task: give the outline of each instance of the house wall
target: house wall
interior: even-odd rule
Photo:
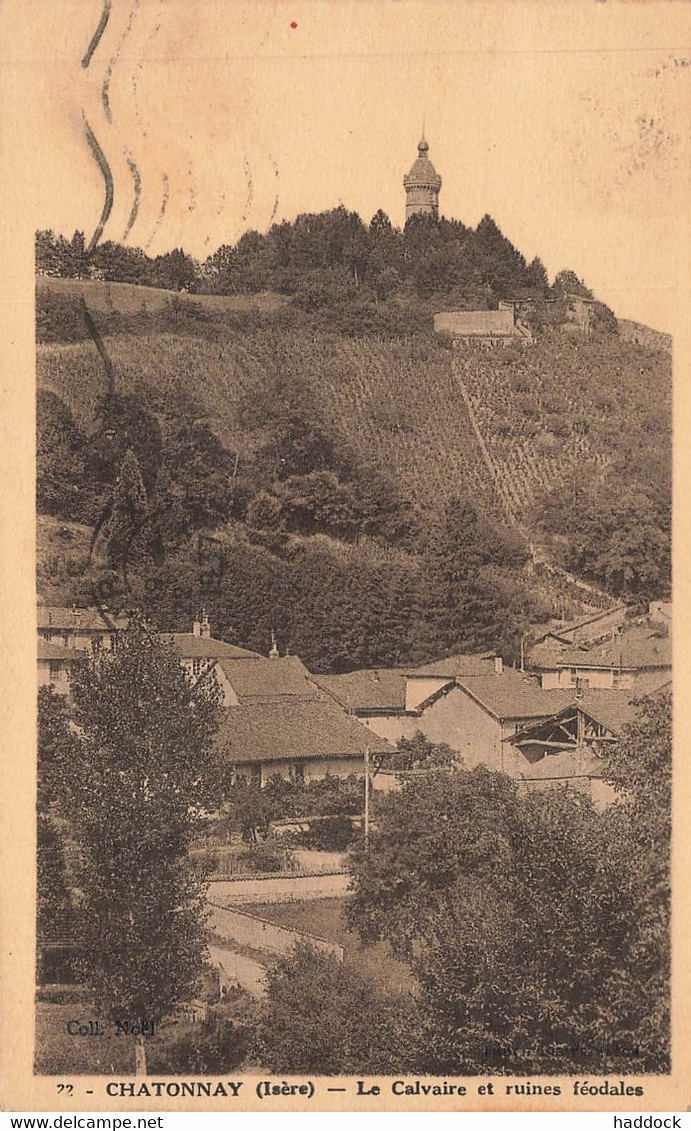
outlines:
[[[246,776],[250,780],[259,770],[260,776],[260,783],[263,787],[274,775],[289,781],[292,775],[292,768],[299,762],[304,768],[304,781],[321,779],[328,774],[344,778],[352,774],[364,774],[364,753],[363,756],[337,756],[314,759],[284,759],[261,762],[236,763],[236,775]]]
[[[571,778],[521,780],[519,787],[522,791],[527,792],[545,791],[551,789],[567,789],[585,793],[599,810],[604,809],[616,799],[616,794],[612,786],[598,777],[583,776]]]
[[[577,679],[587,680],[590,689],[613,689],[615,685],[615,673],[619,678],[619,690],[631,690],[634,685],[633,673],[625,671],[619,673],[618,669],[607,668],[597,669],[576,667],[574,676],[570,668],[544,670],[540,672],[540,680],[542,689],[575,689]],[[665,681],[661,679],[660,684]]]
[[[407,711],[415,710],[425,700],[448,684],[451,680],[435,677],[411,677],[406,680],[406,701],[405,706]]]
[[[493,769],[502,770],[506,757],[506,751],[502,745],[503,729],[499,721],[482,708],[461,687],[455,687],[445,695],[430,705],[419,718],[417,728],[432,742],[445,743],[461,754],[466,767],[471,768],[482,763]]]
[[[50,666],[50,661],[38,659],[38,686],[40,687],[52,685],[55,691],[60,694],[67,694],[69,691],[69,674],[67,665],[61,665],[58,673],[51,677]]]
[[[316,936],[278,925],[243,911],[219,905],[209,901],[210,916],[207,927],[216,936],[226,941],[231,941],[253,949],[274,954],[287,954],[299,943],[306,943],[319,952],[342,962],[344,957],[344,948],[336,943]]]
[[[100,646],[105,649],[110,649],[112,635],[110,631],[106,630],[102,632],[95,629],[82,629],[75,627],[60,629],[50,627],[39,629],[38,635],[48,642],[64,647],[85,651],[91,650],[94,639],[100,641]]]
[[[223,697],[223,707],[239,706],[239,699],[220,664],[216,664],[215,669],[215,675]]]
[[[393,715],[358,715],[359,720],[375,734],[394,744],[401,738],[412,738],[420,726],[420,720],[415,717],[408,717],[398,714]]]

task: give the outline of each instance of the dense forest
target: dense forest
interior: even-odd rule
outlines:
[[[139,602],[160,626],[184,628],[203,603],[218,634],[265,651],[272,631],[317,671],[406,662],[455,649],[499,646],[510,659],[530,624],[550,616],[565,600],[533,568],[528,543],[539,540],[560,564],[617,597],[643,600],[669,591],[669,356],[620,339],[612,312],[600,305],[593,337],[578,340],[559,323],[565,294],[591,294],[570,271],[550,283],[539,260],[528,265],[488,216],[473,231],[456,222],[414,218],[401,233],[379,212],[368,227],[343,208],[246,235],[200,264],[179,250],[152,260],[139,250],[104,243],[88,258],[80,232],[70,241],[46,231],[37,234],[38,440],[38,510],[45,518],[40,589],[49,600],[92,602],[94,558],[91,531],[99,529],[99,575],[108,574],[111,604]],[[456,350],[431,328],[435,309],[494,307],[504,297],[532,299],[535,339],[530,348]],[[493,460],[519,501],[517,523],[507,524],[458,391],[464,381]]]
[[[446,293],[453,304],[469,309],[490,308],[502,297],[542,299],[561,296],[566,290],[591,295],[571,272],[564,272],[550,289],[544,265],[536,258],[529,265],[488,215],[473,229],[455,221],[413,215],[402,231],[394,228],[386,214],[380,210],[366,226],[357,214],[340,207],[326,213],[301,215],[292,223],[274,224],[266,234],[248,230],[234,245],[224,245],[201,263],[179,248],[152,259],[141,250],[106,241],[87,256],[83,232],[75,232],[70,241],[47,230],[36,233],[36,258],[38,274],[68,278],[106,279],[180,291],[216,294],[236,294],[269,291],[296,296],[302,308],[315,310],[356,296],[384,300],[411,288],[419,299]]]

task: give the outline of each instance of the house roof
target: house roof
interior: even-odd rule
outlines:
[[[192,633],[163,633],[160,638],[166,643],[171,644],[182,659],[204,658],[209,659],[263,659],[259,654],[211,637],[196,636]]]
[[[571,779],[580,777],[603,778],[604,760],[596,754],[590,746],[580,746],[570,749],[560,751],[554,754],[548,754],[533,763],[528,763],[521,768],[520,775],[525,780]]]
[[[500,720],[538,719],[546,718],[567,706],[573,698],[573,693],[559,689],[543,690],[536,679],[514,669],[506,667],[501,674],[463,677],[457,680],[458,685],[490,713]]]
[[[437,173],[428,156],[429,146],[423,137],[418,146],[418,155],[409,172],[404,177],[404,185],[409,186],[431,184],[441,189],[441,178]]]
[[[56,661],[61,660],[67,662],[76,661],[84,657],[85,653],[77,650],[64,647],[38,638],[37,645],[38,660]]]
[[[585,615],[566,624],[560,624],[553,622],[547,626],[542,626],[533,638],[535,644],[540,643],[548,637],[553,637],[566,640],[575,632],[590,625],[596,625],[598,621],[612,617],[614,613],[625,615],[627,606],[621,602],[620,604]]]
[[[288,656],[274,659],[258,658],[244,662],[240,660],[220,660],[220,666],[241,703],[246,704],[289,699],[319,699],[319,690],[310,679],[307,669],[297,656]]]
[[[281,702],[241,705],[224,709],[216,741],[233,765],[286,760],[303,760],[344,756],[364,756],[367,747],[375,754],[392,753],[394,748],[329,699],[307,701],[296,699]]]
[[[561,644],[556,640],[547,640],[531,649],[531,666],[539,669],[564,667],[623,668],[627,669],[672,667],[671,639],[649,626],[633,626],[602,641],[588,645]]]
[[[639,710],[630,696],[621,691],[605,689],[594,689],[577,696],[572,692],[567,692],[570,697],[570,702],[539,723],[526,726],[504,740],[510,743],[529,738],[532,732],[539,730],[552,721],[556,722],[563,716],[570,716],[577,708],[593,720],[601,724],[615,736],[619,735],[625,726],[636,718]]]
[[[410,669],[408,674],[412,677],[423,677],[427,676],[452,679],[467,676],[479,676],[493,673],[493,666],[496,653],[492,652],[486,652],[481,654],[457,654]]]
[[[575,700],[575,704],[588,715],[603,725],[614,734],[618,735],[627,724],[635,720],[639,712],[628,695],[621,691],[604,689],[600,690],[586,690],[583,695]]]
[[[71,630],[80,629],[105,632],[111,631],[113,625],[117,628],[126,628],[128,618],[108,612],[108,623],[97,607],[66,607],[46,606],[39,604],[37,608],[37,626],[39,630],[49,628],[53,628],[57,630]]]
[[[315,682],[347,708],[354,711],[387,710],[394,712],[401,712],[405,710],[406,700],[406,677],[403,671],[396,669],[365,669],[339,675],[329,676],[312,676]]]

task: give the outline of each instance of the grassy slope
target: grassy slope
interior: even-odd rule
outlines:
[[[119,335],[108,338],[108,348],[115,367],[119,389],[129,393],[144,389],[162,402],[171,397],[187,402],[191,411],[207,417],[228,446],[243,453],[251,441],[237,419],[241,397],[261,385],[265,371],[282,367],[305,375],[320,406],[358,453],[391,468],[420,504],[429,504],[457,488],[483,498],[488,487],[470,426],[454,384],[450,352],[433,343],[421,345],[407,341],[360,340],[334,334],[312,335],[307,329],[275,329],[269,334],[266,330],[241,333],[229,329],[215,341],[169,333],[146,335]],[[39,385],[55,392],[67,402],[81,425],[89,428],[96,400],[103,392],[102,366],[92,342],[39,346],[37,362]]]
[[[574,482],[587,469],[604,470],[625,444],[631,475],[650,458],[664,461],[668,455],[671,412],[671,359],[667,351],[609,335],[589,340],[562,336],[540,339],[533,347],[490,351],[477,347],[452,352],[431,336],[403,340],[359,339],[297,325],[270,317],[286,307],[282,296],[193,296],[215,312],[213,333],[154,329],[140,323],[135,332],[117,332],[106,339],[121,391],[146,391],[163,406],[172,399],[185,404],[190,413],[205,416],[230,448],[247,455],[261,437],[241,424],[238,413],[242,398],[260,397],[268,374],[298,373],[308,382],[317,403],[356,451],[390,469],[416,503],[428,510],[454,492],[465,491],[486,507],[493,506],[494,488],[471,428],[458,383],[464,381],[500,482],[518,510],[532,505],[542,489]],[[103,390],[103,367],[91,341],[38,347],[38,382],[64,398],[83,427],[90,428],[96,400]],[[43,279],[37,284],[57,293],[84,293],[92,309],[131,315],[159,309],[173,297],[185,302],[187,297],[133,285]],[[264,323],[246,330],[222,319],[223,310],[230,315],[258,311]]]
[[[117,312],[125,314],[151,313],[162,309],[175,297],[183,299],[187,297],[171,291],[131,283],[39,277],[36,288],[67,296],[86,297],[91,312]],[[255,295],[218,296],[212,295],[194,295],[192,300],[208,310],[242,312],[257,310],[266,313],[273,313],[285,307],[290,302],[286,296],[268,293]]]
[[[308,901],[296,901],[288,903],[253,904],[251,909],[252,913],[273,923],[309,933],[338,943],[344,947],[346,964],[354,966],[362,973],[379,981],[389,990],[402,991],[414,991],[416,982],[409,968],[392,956],[387,944],[381,943],[366,946],[361,943],[356,933],[347,929],[343,916],[346,901],[342,899],[323,899]]]

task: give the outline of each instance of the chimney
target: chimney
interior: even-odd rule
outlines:
[[[193,635],[198,638],[202,636],[201,629],[201,625],[200,621],[196,620],[193,623]]]
[[[274,630],[271,630],[271,648],[269,652],[269,658],[273,660],[278,659],[280,655],[277,644],[276,637]]]
[[[202,613],[202,618],[200,628],[200,634],[202,638],[207,639],[211,638],[211,628],[208,617],[204,610]]]
[[[501,655],[494,655],[494,673],[500,676],[503,672],[503,661]]]

